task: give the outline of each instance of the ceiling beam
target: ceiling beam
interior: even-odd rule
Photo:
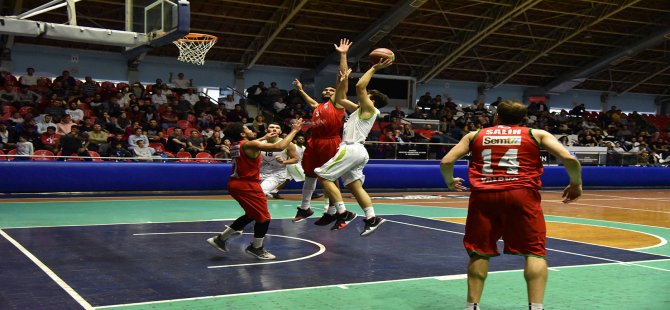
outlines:
[[[570,40],[582,32],[587,30],[597,24],[610,17],[635,4],[642,0],[607,0],[616,5],[602,4],[596,5],[589,10],[586,14],[596,18],[588,18],[574,17],[562,25],[569,26],[575,30],[566,30],[558,27],[547,36],[553,39],[551,42],[538,41],[533,44],[533,52],[527,53],[521,53],[511,59],[516,60],[522,60],[521,66],[511,62],[503,65],[496,70],[497,74],[495,74],[490,82],[495,87],[500,85],[539,59],[564,43]]]
[[[399,0],[393,8],[389,9],[385,14],[352,40],[353,44],[350,48],[348,55],[350,62],[356,62],[370,51],[379,41],[385,37],[412,13],[428,0]],[[304,76],[308,76],[312,74],[317,75],[327,71],[337,72],[337,63],[339,59],[339,53],[334,51],[320,63],[313,72],[307,72]]]
[[[617,82],[628,84],[625,88],[617,91],[617,95],[622,95],[634,89],[640,85],[646,82],[670,69],[670,56],[666,56],[663,60],[665,63],[664,67],[657,64],[647,64],[639,68],[640,71],[645,73],[642,78],[635,80],[637,76],[629,75],[625,78]]]
[[[470,50],[487,37],[499,29],[513,18],[524,12],[535,5],[542,1],[538,0],[525,1],[518,0],[507,3],[512,6],[501,7],[493,6],[481,15],[491,17],[491,19],[476,19],[466,26],[469,31],[460,31],[454,35],[459,44],[444,44],[435,51],[436,56],[428,58],[422,62],[422,65],[427,65],[430,69],[424,72],[417,73],[418,82],[428,82],[468,51]]]
[[[632,57],[649,48],[661,43],[665,40],[664,35],[670,33],[670,27],[666,27],[652,33],[646,37],[634,43],[629,43],[622,41],[618,42],[617,46],[625,46],[614,51],[583,66],[575,70],[570,71],[560,76],[543,87],[547,90],[546,91],[554,93],[561,93],[570,90],[584,81],[592,75],[603,70],[608,67],[612,67]],[[657,67],[658,63],[652,63],[644,66],[645,67],[650,66]],[[640,31],[649,31],[646,29],[640,29]]]
[[[260,58],[269,46],[279,34],[308,1],[309,0],[285,0],[282,5],[282,9],[276,10],[269,22],[263,27],[257,36],[248,47],[246,52],[242,56],[242,61],[244,65],[244,70],[250,70]]]

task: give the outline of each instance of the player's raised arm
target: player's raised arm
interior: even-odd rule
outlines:
[[[470,142],[474,134],[472,132],[467,134],[460,140],[458,144],[453,147],[443,158],[440,163],[440,169],[443,176],[444,180],[448,187],[452,190],[462,191],[467,189],[466,187],[460,184],[464,181],[462,178],[454,178],[453,173],[455,162],[467,154],[470,150]]]
[[[303,89],[302,83],[297,79],[295,79],[292,84],[294,85],[305,102],[311,106],[313,108],[317,107],[318,106],[318,102],[309,96]]]
[[[361,77],[356,85],[356,90],[359,103],[361,111],[361,117],[365,118],[374,112],[375,108],[374,104],[370,98],[367,91],[367,87],[373,75],[378,71],[386,67],[390,66],[394,61],[390,59],[386,59],[374,65]]]
[[[348,77],[352,70],[348,68],[347,57],[347,53],[349,49],[352,44],[348,39],[341,39],[339,45],[335,45],[335,49],[340,53],[340,59],[339,70],[337,78],[337,87],[334,101],[338,108],[344,108],[350,111],[355,111],[359,105],[347,99],[346,95],[348,91]],[[347,78],[342,79],[344,73],[346,73]],[[341,90],[340,87],[344,87],[346,89]],[[337,96],[339,92],[341,95]]]
[[[540,146],[561,160],[570,178],[570,184],[564,189],[563,198],[564,198],[563,202],[566,203],[572,202],[580,197],[582,193],[582,187],[581,166],[579,161],[551,134],[543,130],[536,129],[532,131],[533,135],[540,144]]]

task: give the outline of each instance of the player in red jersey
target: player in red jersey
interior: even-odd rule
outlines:
[[[541,176],[543,169],[538,150],[543,148],[562,160],[571,181],[563,193],[564,203],[572,202],[582,195],[581,167],[579,161],[564,148],[552,134],[542,130],[519,126],[526,115],[527,109],[521,102],[508,100],[499,104],[494,122],[499,125],[468,133],[441,161],[441,169],[445,182],[450,189],[460,191],[467,189],[462,185],[463,179],[453,177],[454,162],[471,151],[472,155],[468,170],[471,189],[464,239],[464,245],[470,257],[468,265],[468,292],[466,309],[479,309],[479,304],[488,270],[489,258],[498,255],[497,242],[502,236],[505,254],[525,256],[525,269],[524,274],[527,286],[529,309],[542,309],[547,277],[546,246],[546,227],[540,203]]]
[[[222,252],[229,252],[226,243],[230,236],[240,234],[246,225],[254,221],[254,240],[246,249],[247,253],[261,260],[269,260],[277,258],[263,248],[263,241],[268,229],[271,218],[268,208],[267,199],[260,185],[261,151],[281,151],[285,149],[302,127],[302,119],[297,119],[293,124],[290,133],[282,140],[276,143],[263,143],[258,140],[250,140],[255,138],[256,134],[241,123],[230,124],[226,131],[226,137],[236,140],[231,148],[232,166],[232,172],[228,184],[228,190],[230,194],[241,206],[246,213],[238,218],[220,234],[206,240],[208,243]],[[266,134],[265,139],[277,137],[276,131]]]
[[[303,184],[301,204],[293,220],[295,222],[299,222],[315,213],[310,209],[311,198],[316,188],[317,176],[313,169],[320,167],[336,154],[341,142],[341,134],[344,124],[345,110],[355,111],[359,107],[352,102],[334,103],[333,96],[336,90],[332,87],[326,87],[322,92],[323,103],[319,103],[308,95],[303,89],[300,81],[296,79],[293,84],[295,85],[302,97],[314,110],[312,118],[311,135],[303,155],[302,166],[305,173],[305,180]],[[347,53],[352,43],[347,39],[341,39],[339,45],[335,45],[336,50],[340,53],[340,72],[347,72]],[[327,212],[314,223],[320,225],[327,225],[335,221],[336,217]],[[329,209],[335,210],[334,200],[328,197],[329,201]]]

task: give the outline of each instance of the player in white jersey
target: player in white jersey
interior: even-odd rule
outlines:
[[[299,161],[295,145],[296,144],[290,143],[288,147],[281,151],[269,152],[261,152],[262,159],[260,171],[261,187],[265,195],[272,198],[280,198],[278,194],[278,190],[290,177],[287,169],[287,165],[295,164]],[[276,143],[282,140],[279,136],[282,132],[280,124],[275,123],[269,123],[267,131],[269,133],[276,133],[277,135],[266,140],[265,143]]]
[[[293,142],[295,144],[295,148],[297,155],[299,161],[295,164],[291,164],[287,165],[288,173],[291,179],[297,182],[303,182],[305,179],[305,174],[301,164],[303,156],[305,149],[305,137],[300,135],[295,138]]]
[[[336,214],[329,214],[338,218],[331,230],[338,230],[343,228],[356,217],[356,213],[346,210],[340,190],[335,182],[341,177],[344,185],[355,197],[358,203],[365,213],[365,227],[360,236],[367,236],[376,230],[386,220],[375,215],[371,199],[363,187],[364,178],[363,169],[370,158],[363,144],[371,130],[374,123],[380,112],[378,109],[387,105],[388,97],[379,91],[366,89],[374,73],[392,64],[392,60],[387,59],[372,66],[359,80],[356,86],[359,107],[349,117],[344,126],[342,142],[337,153],[321,167],[315,169],[315,172],[319,177],[328,196],[335,201]],[[340,74],[335,96],[335,102],[345,101],[348,85],[348,77],[352,70],[348,69]]]

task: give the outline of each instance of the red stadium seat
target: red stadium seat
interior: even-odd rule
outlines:
[[[54,153],[48,150],[38,150],[34,152],[34,156],[32,159],[32,160],[37,161],[53,161],[57,159],[53,157],[44,157],[47,156],[54,156]]]
[[[165,149],[162,143],[155,142],[151,142],[150,144],[149,142],[149,147],[154,148],[155,151],[158,152],[164,152],[165,150]]]
[[[16,155],[16,152],[18,152],[14,149],[7,151],[7,155]],[[6,157],[5,156],[6,160],[11,161],[15,159],[14,157]]]
[[[182,159],[178,161],[180,162],[191,162],[192,157],[190,153],[189,152],[185,152],[181,151],[179,152],[177,152],[176,156],[177,158],[181,158]]]
[[[92,161],[104,161],[99,157],[101,157],[99,153],[95,151],[88,151],[92,159]]]
[[[208,160],[204,160],[207,159],[211,159],[213,158],[211,154],[204,152],[200,152],[198,153],[197,153],[195,158],[198,159],[203,159],[201,160],[196,160],[196,162],[201,163],[209,163],[213,161]]]

